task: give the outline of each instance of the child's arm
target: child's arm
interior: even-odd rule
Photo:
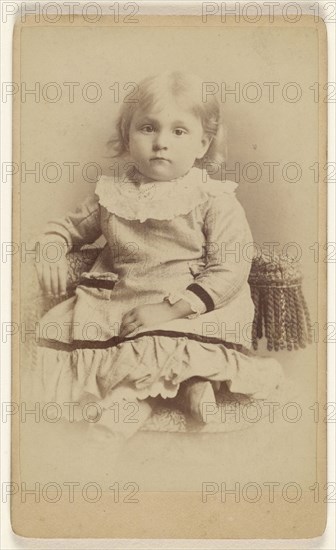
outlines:
[[[204,312],[219,308],[230,302],[248,280],[251,266],[253,251],[250,246],[254,241],[243,208],[234,195],[228,194],[223,194],[212,199],[207,213],[203,230],[206,237],[206,264],[203,270],[187,288],[188,292],[193,292],[203,304]]]
[[[102,233],[100,221],[100,208],[97,195],[87,197],[73,212],[67,212],[65,216],[61,218],[55,218],[51,220],[44,226],[41,238],[44,242],[59,242],[63,243],[67,253],[74,247],[79,247],[85,244],[93,243]]]
[[[67,266],[66,255],[73,247],[94,242],[102,233],[100,221],[100,210],[97,195],[88,198],[80,204],[74,212],[68,212],[64,218],[57,218],[50,221],[45,225],[43,232],[38,240],[41,248],[42,249],[35,264],[39,281],[42,288],[47,294],[62,295],[66,294],[67,270]],[[57,249],[55,254],[55,245],[56,243]]]

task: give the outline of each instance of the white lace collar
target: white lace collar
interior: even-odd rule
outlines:
[[[186,175],[170,181],[144,182],[138,176],[122,178],[118,180],[113,177],[101,176],[96,186],[95,192],[99,199],[99,203],[110,212],[126,219],[143,222],[149,219],[170,220],[179,215],[187,214],[197,206],[205,202],[212,196],[216,196],[227,193],[233,194],[238,184],[231,181],[219,181],[211,179],[204,170],[193,167]]]

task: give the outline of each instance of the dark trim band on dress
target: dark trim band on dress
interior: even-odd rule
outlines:
[[[112,290],[113,289],[115,285],[115,281],[101,279],[97,280],[98,279],[81,278],[78,285],[83,286]]]
[[[213,311],[214,309],[214,303],[211,297],[201,286],[196,283],[193,283],[187,287],[187,289],[197,295],[203,302],[207,309],[206,312]]]
[[[200,342],[219,345],[218,344],[224,345],[226,348],[235,350],[248,356],[255,356],[256,354],[241,344],[237,344],[233,342],[227,342],[218,338],[212,337],[207,337],[195,334],[175,331],[159,330],[155,330],[153,331],[143,332],[128,338],[113,337],[105,341],[97,340],[75,340],[70,343],[63,342],[55,340],[40,339],[37,345],[40,347],[45,347],[57,350],[62,350],[71,352],[77,349],[104,349],[117,346],[122,343],[129,341],[136,340],[144,336],[161,336],[171,338],[180,338],[182,337]]]

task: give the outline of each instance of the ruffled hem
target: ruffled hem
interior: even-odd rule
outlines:
[[[96,186],[95,193],[99,198],[99,203],[111,213],[128,220],[137,220],[143,223],[148,219],[165,220],[171,220],[180,215],[189,214],[195,207],[207,202],[209,198],[228,193],[232,194],[238,185],[234,182],[228,181],[219,182],[214,180],[203,182],[202,170],[193,167],[186,176],[167,182],[157,182],[142,184],[144,191],[139,190],[135,181],[120,182],[111,177],[101,176]]]
[[[180,385],[183,381],[196,376],[215,381],[226,382],[231,392],[248,395],[256,399],[267,399],[283,378],[282,369],[279,363],[271,358],[253,356],[250,352],[246,355],[234,349],[227,348],[224,344],[217,344],[194,341],[184,337],[144,336],[135,340],[127,341],[112,347],[95,349],[83,348],[68,351],[38,346],[38,373],[42,386],[43,401],[61,404],[72,402],[80,403],[92,401],[107,409],[113,402],[113,393],[115,389],[125,388],[125,395],[141,400],[152,397],[172,398],[176,396]]]

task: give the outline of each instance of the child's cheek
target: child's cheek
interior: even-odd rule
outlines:
[[[146,137],[142,135],[138,135],[134,140],[134,143],[137,148],[140,148],[146,146],[146,143],[149,141]]]

